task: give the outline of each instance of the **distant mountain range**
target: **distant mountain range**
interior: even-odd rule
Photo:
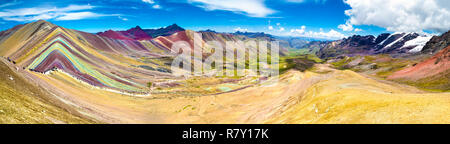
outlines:
[[[263,32],[242,32],[238,31],[231,34],[236,35],[241,35],[246,36],[250,38],[263,38],[274,39],[274,36],[273,36],[269,34],[267,34]]]
[[[346,55],[350,56],[355,55],[362,55],[385,54],[390,54],[394,56],[410,55],[416,53],[421,52],[423,48],[426,44],[432,37],[431,35],[423,35],[416,33],[395,33],[391,34],[387,33],[383,33],[376,37],[371,35],[365,36],[356,35],[340,40],[327,42],[329,43],[321,48],[317,55],[323,58],[330,57],[334,57],[342,55]]]
[[[442,38],[437,36],[427,35],[415,33],[403,33],[397,32],[392,34],[388,33],[384,33],[377,36],[369,35],[365,36],[355,35],[339,40],[328,40],[299,37],[293,37],[273,36],[273,35],[261,32],[243,32],[239,31],[232,33],[221,33],[207,29],[209,30],[199,31],[197,33],[205,34],[204,38],[214,35],[219,36],[232,37],[243,40],[250,38],[267,40],[272,41],[280,41],[280,46],[284,49],[311,49],[310,51],[322,58],[333,57],[344,55],[350,56],[357,55],[389,54],[395,57],[398,56],[411,55],[419,52],[430,53],[435,53],[446,46],[450,41],[445,41],[449,34],[444,34]],[[172,37],[183,37],[184,33],[180,33],[182,36],[170,36],[187,30],[175,24],[163,28],[155,29],[143,29],[138,26],[129,29],[125,31],[116,31],[110,30],[97,33],[97,35],[114,39],[127,40],[152,40],[152,39],[160,41],[167,46],[171,46],[167,40],[171,41],[178,39]],[[430,47],[439,47],[441,48],[431,50]],[[427,42],[430,42],[428,47],[426,46]]]
[[[149,40],[153,38],[153,37],[149,35],[138,26],[135,27],[125,31],[117,31],[109,30],[104,32],[100,32],[96,34],[98,35],[115,39],[128,40]]]
[[[182,28],[175,24],[162,28],[156,29],[142,29],[141,27],[137,26],[133,28],[129,29],[125,31],[116,31],[110,30],[103,32],[96,33],[99,35],[115,39],[130,40],[149,40],[153,38],[156,38],[160,36],[168,36],[181,31],[185,31],[186,30]]]
[[[143,31],[154,38],[158,37],[159,36],[168,36],[181,31],[184,31],[185,29],[181,27],[176,24],[172,24],[172,25],[162,28],[156,29],[144,29]]]

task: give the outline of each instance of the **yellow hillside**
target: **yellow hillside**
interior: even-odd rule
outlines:
[[[308,72],[289,71],[282,75],[278,83],[266,82],[240,90],[214,95],[196,95],[174,96],[180,90],[192,90],[194,87],[180,86],[176,89],[163,89],[166,93],[153,93],[152,95],[140,97],[125,95],[94,88],[78,81],[74,80],[62,73],[55,72],[46,77],[39,74],[24,74],[30,77],[36,77],[43,83],[49,83],[45,86],[60,99],[64,99],[66,104],[70,104],[81,113],[107,123],[450,123],[450,93],[434,93],[424,92],[413,87],[380,80],[371,79],[351,71],[334,70],[320,64],[315,72],[307,71]],[[167,94],[172,96],[167,98]]]
[[[2,60],[0,63],[0,123],[92,123],[94,122],[74,115],[75,111],[69,112],[70,108],[65,105],[57,104],[58,102],[51,98],[51,94],[47,93],[43,89],[31,84],[13,72]],[[59,108],[61,107],[65,107],[65,109]],[[60,107],[54,106],[56,105]]]
[[[450,93],[423,93],[412,87],[405,86],[369,79],[351,71],[341,71],[334,73],[335,77],[322,81],[309,88],[307,93],[303,97],[300,103],[294,106],[280,115],[264,122],[267,123],[450,123]]]
[[[286,75],[282,76],[282,80],[279,84],[255,87],[240,91],[221,95],[214,97],[210,97],[200,98],[198,105],[192,105],[192,107],[198,107],[198,110],[189,111],[179,115],[172,120],[179,122],[224,123],[450,123],[450,93],[424,93],[412,87],[395,84],[366,78],[352,71],[335,71],[328,74],[318,74],[310,72],[303,73],[295,71],[290,71]]]

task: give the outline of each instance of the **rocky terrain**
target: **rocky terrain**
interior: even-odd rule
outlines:
[[[426,44],[421,52],[425,54],[433,54],[445,48],[450,45],[450,31],[447,32],[439,36],[433,36]]]
[[[320,51],[316,53],[319,57],[324,58],[342,56],[366,55],[383,54],[389,54],[393,56],[401,56],[408,55],[416,53],[421,52],[426,43],[431,39],[431,36],[426,35],[422,35],[415,33],[395,33],[391,34],[387,33],[383,33],[376,37],[371,35],[365,36],[356,35],[340,40],[328,42],[328,44],[320,48]]]

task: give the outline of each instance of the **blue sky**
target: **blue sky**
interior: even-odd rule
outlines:
[[[287,36],[299,36],[332,39],[337,39],[355,34],[364,35],[370,34],[377,35],[384,32],[407,31],[434,33],[442,33],[450,28],[449,14],[442,12],[449,10],[449,4],[441,4],[442,0],[429,0],[435,3],[425,3],[415,0],[395,0],[398,2],[391,2],[387,0],[374,0],[378,3],[366,0],[246,0],[91,0],[14,0],[0,0],[0,30],[4,30],[19,24],[27,23],[39,19],[43,19],[64,27],[90,32],[104,31],[109,29],[118,30],[124,30],[138,25],[144,28],[159,28],[175,23],[187,29],[198,30],[211,29],[220,32],[248,31],[255,32],[264,32],[276,35]],[[397,1],[417,4],[410,6],[405,6]],[[429,9],[441,10],[437,13],[428,13]],[[432,17],[429,24],[416,24],[426,21]],[[436,26],[435,21],[440,21],[443,26]],[[388,10],[382,9],[386,7],[392,7]],[[395,11],[404,11],[398,13]]]

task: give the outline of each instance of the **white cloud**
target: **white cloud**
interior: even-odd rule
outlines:
[[[305,32],[306,26],[301,26],[301,28],[299,29],[291,29],[291,31],[289,32],[294,33],[303,34]]]
[[[0,12],[0,18],[4,20],[13,21],[24,21],[47,20],[53,19],[58,20],[75,20],[100,17],[106,16],[110,16],[110,15],[94,13],[95,12],[86,11],[94,8],[94,6],[88,5],[70,5],[62,8],[52,7],[38,7],[28,8],[12,9],[8,9]]]
[[[234,31],[247,32],[249,30],[247,29],[243,29],[240,27],[238,27],[234,29]]]
[[[93,9],[94,7],[95,6],[87,5],[69,5],[69,6],[62,8],[58,8],[60,9],[55,8],[57,12],[58,11],[66,12],[69,11],[75,11],[82,10]]]
[[[63,16],[58,17],[54,20],[77,20],[89,18],[91,18],[100,17],[105,16],[100,14],[89,12],[76,12],[74,13],[67,13],[63,14]]]
[[[346,22],[348,23],[344,24],[338,25],[338,28],[343,30],[344,31],[353,31],[354,28],[353,27],[350,23]]]
[[[142,0],[142,2],[149,4],[150,4],[153,9],[162,9],[161,5],[157,4],[154,0]]]
[[[7,7],[15,5],[22,3],[23,2],[19,2],[15,1],[15,2],[6,3],[2,4],[0,4],[0,8]]]
[[[322,3],[322,4],[326,2],[328,0],[286,0],[286,2],[297,3],[309,2]]]
[[[303,37],[317,38],[324,39],[331,39],[329,40],[341,39],[347,36],[343,35],[345,34],[339,33],[339,32],[332,29],[330,31],[326,32],[324,32],[321,28],[319,32],[310,31],[306,31],[306,26],[301,26],[301,28],[299,29],[291,29],[290,32],[285,34],[285,35]]]
[[[343,1],[352,8],[344,12],[351,18],[347,22],[352,25],[373,25],[385,28],[389,31],[404,32],[422,32],[425,30],[429,30],[439,32],[444,32],[450,30],[450,3],[446,0],[345,0]]]
[[[238,13],[242,13],[248,16],[253,17],[265,17],[276,12],[276,11],[273,10],[269,8],[264,4],[264,0],[188,0],[188,2],[197,6],[205,9],[206,10],[223,10],[230,11]]]
[[[303,36],[306,37],[318,38],[329,39],[341,39],[347,36],[345,36],[345,35],[336,31],[332,29],[333,30],[331,30],[327,32],[319,31],[321,32],[314,32],[310,31],[305,33]]]
[[[156,3],[153,1],[155,0],[142,0],[142,2],[152,4]]]
[[[128,21],[128,19],[119,15],[118,18],[124,21]]]
[[[161,6],[157,4],[155,5],[153,5],[152,8],[157,9],[161,9]]]
[[[350,31],[359,32],[363,30],[359,28],[354,28],[353,25],[348,22],[346,22],[346,24],[337,25],[339,26],[337,27],[343,31],[348,31],[352,32]]]
[[[288,2],[297,3],[302,3],[306,1],[304,0],[285,0]]]
[[[279,31],[277,32],[281,32],[285,31],[285,28],[281,26],[281,23],[274,23],[277,25],[275,27],[271,25],[271,21],[269,19],[268,23],[269,22],[268,28],[269,30],[273,30],[277,29]]]
[[[87,5],[70,5],[68,6],[63,8],[51,7],[39,7],[27,8],[13,9],[9,9],[0,12],[0,17],[17,16],[21,16],[36,15],[50,13],[50,12],[55,13],[67,12],[74,11],[86,10],[94,8],[93,6]]]

